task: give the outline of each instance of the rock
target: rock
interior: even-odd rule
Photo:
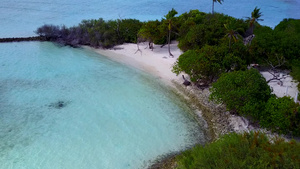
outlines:
[[[66,107],[66,106],[68,103],[69,102],[59,101],[58,102],[52,103],[48,106],[54,108],[59,109],[60,109],[64,107]]]
[[[192,85],[191,84],[191,82],[185,79],[184,75],[182,75],[182,76],[184,80],[183,84],[186,86]]]

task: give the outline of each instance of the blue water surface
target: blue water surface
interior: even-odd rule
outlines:
[[[191,109],[175,95],[151,76],[109,60],[93,52],[81,49],[74,49],[67,47],[59,47],[47,42],[27,42],[22,43],[14,43],[0,44],[0,157],[0,169],[39,168],[47,169],[101,168],[142,168],[148,165],[151,160],[155,160],[158,156],[182,150],[196,143],[205,143],[204,131],[190,115]]]
[[[103,18],[107,20],[111,19],[126,18],[135,18],[143,21],[159,19],[166,15],[171,8],[175,8],[180,14],[188,11],[192,9],[198,9],[204,12],[211,12],[212,0],[190,0],[186,1],[178,0],[141,0],[137,1],[133,0],[54,0],[50,1],[46,0],[1,0],[0,5],[0,37],[32,36],[37,27],[46,24],[64,25],[71,26],[76,25],[84,19],[94,19]],[[263,14],[263,20],[261,24],[273,27],[277,25],[283,18],[295,18],[300,19],[300,2],[297,0],[226,0],[221,4],[215,3],[215,11],[236,17],[241,18],[249,17],[254,8],[258,6]]]

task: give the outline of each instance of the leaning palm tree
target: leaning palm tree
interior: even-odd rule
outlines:
[[[212,9],[212,14],[214,14],[214,3],[217,2],[221,4],[223,4],[221,3],[225,0],[213,0]]]
[[[262,16],[262,12],[260,12],[260,8],[254,7],[256,8],[252,11],[254,12],[251,12],[251,17],[247,17],[247,22],[248,20],[250,27],[252,35],[253,33],[255,24],[258,24],[258,21],[262,21],[264,20],[259,18]]]
[[[171,33],[173,21],[174,16],[179,13],[174,9],[172,7],[172,10],[168,12],[168,13],[165,17],[167,21],[168,25],[168,46],[169,56],[174,57],[170,50],[170,49]]]

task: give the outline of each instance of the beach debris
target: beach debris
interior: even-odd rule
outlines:
[[[283,85],[282,79],[286,79],[288,75],[288,73],[283,74],[283,72],[279,69],[278,68],[283,66],[286,62],[285,58],[282,56],[275,55],[274,59],[276,60],[275,62],[270,60],[265,60],[268,65],[269,65],[270,69],[268,70],[267,70],[273,77],[271,79],[267,80],[267,84],[268,83],[272,81],[278,81],[278,83],[280,86],[284,86]]]
[[[192,85],[191,84],[191,82],[185,79],[184,75],[182,75],[182,76],[184,80],[183,84],[186,86]]]

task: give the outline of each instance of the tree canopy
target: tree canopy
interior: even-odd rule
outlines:
[[[255,118],[255,119],[259,119],[260,115],[259,114],[264,110],[264,106],[266,102],[267,102],[271,95],[271,90],[263,76],[255,69],[251,69],[244,71],[236,71],[222,74],[216,82],[212,84],[212,88],[209,90],[212,92],[210,97],[217,102],[225,104],[228,110],[232,111],[232,112],[244,115],[249,115]]]

